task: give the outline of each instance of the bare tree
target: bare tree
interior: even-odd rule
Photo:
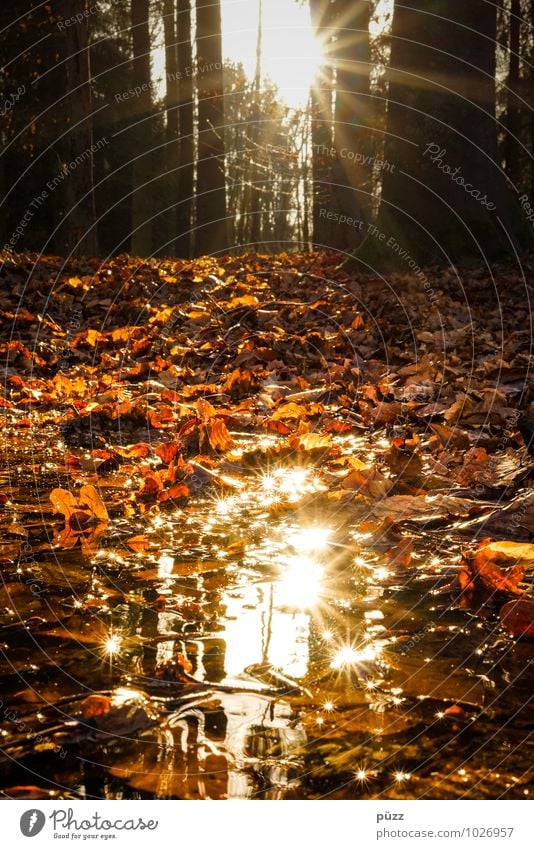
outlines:
[[[212,253],[223,250],[228,247],[226,200],[224,125],[224,86],[220,0],[196,0],[196,35],[197,57],[196,73],[198,100],[198,147],[196,201],[195,250],[196,255]]]
[[[88,0],[65,0],[62,11],[65,20],[78,20],[77,26],[65,27],[68,95],[68,119],[70,126],[68,137],[68,177],[65,181],[66,199],[66,223],[67,249],[78,253],[92,255],[97,253],[96,218],[94,195],[92,110],[88,10]]]
[[[376,229],[370,231],[356,257],[372,265],[406,265],[406,261],[429,262],[459,262],[468,258],[479,262],[528,244],[529,234],[517,203],[508,189],[498,158],[495,110],[495,78],[496,8],[494,4],[478,0],[451,5],[440,0],[411,0],[410,4],[395,3],[389,76],[389,95],[385,154],[387,167]]]
[[[131,99],[132,108],[130,114],[132,125],[132,142],[131,146],[132,178],[131,253],[140,256],[149,256],[152,251],[152,226],[150,221],[152,209],[152,189],[150,182],[153,176],[151,128],[150,119],[152,110],[151,79],[151,48],[149,18],[149,0],[131,0],[131,25],[133,52],[133,88],[139,92],[138,96]]]

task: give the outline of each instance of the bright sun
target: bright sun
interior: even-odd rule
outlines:
[[[277,86],[281,100],[291,107],[302,108],[307,105],[311,86],[324,62],[322,46],[316,36],[311,22],[309,2],[299,3],[294,0],[263,0],[262,77],[268,78]],[[242,64],[249,79],[253,78],[256,62],[256,52],[259,0],[221,0],[223,51],[225,61]],[[393,0],[378,0],[370,28],[371,36],[375,37],[388,27],[391,15]],[[154,78],[158,92],[163,97],[165,90],[165,51],[162,43],[153,53],[152,61]]]
[[[289,106],[303,107],[307,101],[311,84],[323,60],[319,43],[315,38],[311,24],[309,4],[299,5],[293,0],[263,0],[263,75],[269,77],[277,86],[281,97]],[[249,78],[253,75],[256,61],[256,42],[258,19],[258,0],[222,0],[223,51],[225,56],[235,62],[241,62]]]

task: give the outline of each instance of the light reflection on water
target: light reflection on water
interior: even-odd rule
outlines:
[[[201,497],[185,509],[148,516],[127,530],[146,534],[154,544],[147,552],[114,551],[118,544],[110,536],[90,561],[91,579],[71,605],[77,610],[105,602],[113,609],[96,658],[106,675],[104,687],[115,686],[114,703],[123,706],[162,681],[161,671],[182,655],[193,679],[204,683],[205,690],[175,677],[177,698],[161,714],[158,724],[132,740],[126,759],[108,749],[109,772],[131,789],[177,798],[276,797],[306,778],[312,745],[328,746],[329,734],[346,759],[342,763],[373,791],[389,739],[395,741],[395,731],[423,721],[410,700],[431,696],[435,699],[424,719],[434,735],[437,722],[445,744],[450,703],[493,698],[499,686],[482,694],[483,674],[496,677],[484,658],[494,649],[481,623],[472,627],[467,615],[451,606],[451,596],[435,584],[443,561],[435,551],[419,563],[414,583],[384,556],[384,547],[373,547],[374,532],[361,529],[357,502],[347,510],[326,498],[325,478],[302,463],[285,470],[277,465],[243,474],[243,487]],[[417,771],[414,764],[396,760],[397,742],[386,769],[397,785],[410,785]],[[62,648],[66,661],[76,651],[76,668],[84,675],[84,646]],[[184,616],[183,601],[204,611],[204,616]],[[433,747],[426,744],[413,746],[425,760]],[[297,686],[283,690],[276,672]],[[130,677],[140,691],[121,689]],[[368,748],[360,753],[362,739]]]
[[[309,653],[310,617],[308,613],[281,609],[278,600],[282,581],[271,584],[259,584],[241,591],[238,598],[232,593],[223,595],[223,603],[226,607],[226,624],[224,632],[224,639],[226,646],[225,670],[228,677],[240,675],[247,667],[260,663],[270,663],[292,678],[304,678],[308,670]]]

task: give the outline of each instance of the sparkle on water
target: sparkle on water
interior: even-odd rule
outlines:
[[[177,670],[177,654],[192,666],[192,676],[199,682],[228,688],[181,703],[153,734],[164,769],[178,770],[162,751],[184,754],[180,768],[194,794],[216,792],[195,781],[196,770],[209,756],[228,757],[228,779],[219,795],[243,798],[258,793],[253,774],[266,778],[283,795],[296,774],[305,788],[309,769],[306,758],[318,741],[327,748],[331,736],[341,735],[356,746],[370,726],[377,742],[360,763],[357,753],[349,764],[350,792],[375,793],[381,776],[404,798],[425,778],[418,774],[417,763],[428,759],[428,750],[413,744],[414,755],[400,764],[391,723],[410,721],[415,697],[424,707],[429,692],[440,692],[425,708],[424,720],[435,735],[451,732],[446,717],[449,689],[451,649],[443,657],[438,648],[460,634],[470,656],[486,656],[494,646],[480,622],[471,623],[460,609],[447,607],[444,627],[436,598],[436,571],[443,567],[443,559],[434,548],[418,569],[414,587],[359,530],[361,504],[356,498],[347,508],[329,500],[328,483],[333,477],[298,458],[300,464],[266,463],[263,469],[242,474],[241,485],[208,490],[186,508],[134,517],[124,538],[145,533],[152,545],[143,553],[118,546],[111,532],[102,542],[101,549],[82,565],[92,570],[85,584],[76,589],[67,605],[78,617],[83,607],[106,623],[95,659],[103,677],[97,687],[111,691],[113,706],[143,703],[145,686],[162,670]],[[439,738],[436,755],[466,791],[476,770],[469,768],[469,778],[457,768],[469,759],[460,751],[457,762]],[[463,681],[472,700],[473,679],[458,658],[454,687]],[[144,680],[137,691],[131,676],[139,674]],[[349,444],[355,455],[362,456],[360,443]],[[265,692],[289,692],[270,701]],[[143,738],[139,756],[143,758],[148,738]],[[323,767],[336,781],[336,769]],[[89,669],[89,685],[93,686],[93,668]],[[139,774],[156,766],[139,766]],[[195,753],[189,764],[184,753]]]

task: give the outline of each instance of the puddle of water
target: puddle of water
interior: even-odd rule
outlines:
[[[81,797],[241,798],[472,797],[523,796],[530,791],[532,755],[525,732],[533,666],[491,620],[481,620],[456,607],[447,586],[454,571],[454,551],[438,552],[432,538],[418,537],[410,569],[392,564],[371,534],[358,531],[359,511],[328,500],[328,474],[307,466],[274,466],[228,474],[237,484],[224,494],[203,494],[175,512],[114,517],[90,553],[52,548],[47,535],[52,521],[47,495],[54,486],[67,486],[60,449],[32,440],[32,474],[26,473],[24,444],[12,452],[2,474],[11,481],[11,501],[1,521],[4,534],[0,673],[4,695],[0,716],[4,741],[0,775],[2,788],[28,783],[65,788]],[[93,691],[110,693],[114,704],[129,714],[103,736],[97,719],[74,726],[70,717],[79,718],[79,699]],[[24,535],[20,527],[31,532],[32,559],[19,567],[13,554]],[[135,534],[146,534],[155,546],[136,554],[125,542]]]

